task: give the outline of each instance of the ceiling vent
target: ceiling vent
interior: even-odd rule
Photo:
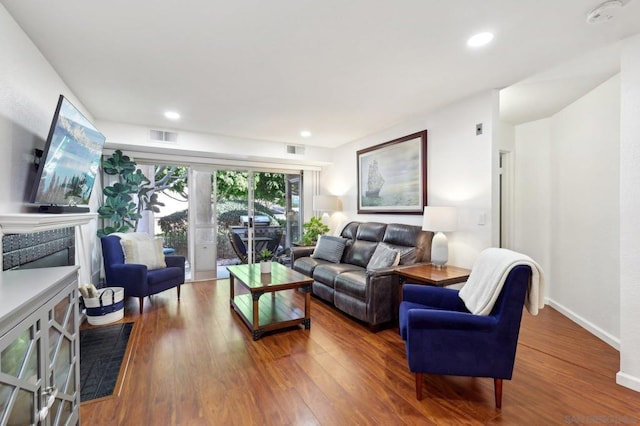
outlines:
[[[150,140],[154,141],[169,142],[176,143],[178,140],[178,134],[179,133],[159,130],[150,129]]]
[[[586,23],[599,23],[606,22],[614,18],[621,13],[621,10],[624,5],[621,0],[610,0],[602,3],[589,12],[586,19]]]
[[[304,155],[305,151],[305,147],[301,145],[286,145],[286,150],[287,154],[302,155]]]

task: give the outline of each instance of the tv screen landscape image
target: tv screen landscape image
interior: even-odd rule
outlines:
[[[64,96],[60,95],[46,143],[43,155],[40,162],[32,192],[30,202],[44,206],[68,206],[87,205],[91,194],[101,159],[105,138],[86,117],[67,100]]]

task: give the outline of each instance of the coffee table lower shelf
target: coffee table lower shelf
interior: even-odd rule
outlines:
[[[310,330],[310,296],[313,279],[276,262],[271,262],[271,273],[262,273],[260,265],[256,264],[247,264],[228,266],[230,290],[230,304],[251,331],[253,339],[257,340],[266,332],[295,326],[301,324]],[[304,310],[299,309],[295,301],[296,291],[304,292]],[[236,295],[236,281],[239,287],[240,293]]]
[[[292,327],[302,324],[305,329],[310,329],[311,323],[310,318],[305,316],[305,310],[298,307],[292,297],[288,297],[282,292],[274,293],[260,297],[265,293],[256,293],[237,295],[231,301],[231,306],[251,331],[253,340],[258,340],[265,332]],[[257,306],[258,317],[254,318],[254,310]]]

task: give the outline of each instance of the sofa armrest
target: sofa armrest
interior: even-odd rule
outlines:
[[[170,256],[165,256],[165,262],[168,268],[169,267],[179,267],[184,270],[185,266],[185,258],[184,256],[174,255],[168,255]]]
[[[464,312],[468,312],[462,300],[460,299],[458,290],[418,284],[405,284],[402,288],[402,300],[427,306],[439,309],[443,309]]]
[[[399,265],[395,267],[395,270],[401,270],[405,268],[409,268],[420,265],[427,265],[432,263],[430,262],[414,262],[416,263],[405,264]]]
[[[378,277],[390,275],[395,275],[395,273],[396,267],[389,267],[385,268],[381,268],[373,270],[367,270],[366,273],[369,278],[373,278]]]
[[[311,256],[311,255],[315,249],[315,246],[300,246],[298,247],[292,247],[291,250],[291,265],[293,265],[296,259],[302,258],[303,257],[307,257]]]
[[[392,321],[397,319],[398,293],[398,277],[394,272],[394,268],[382,268],[374,271],[366,271],[366,279],[367,295],[366,302],[368,306],[368,322],[372,325],[376,325]]]

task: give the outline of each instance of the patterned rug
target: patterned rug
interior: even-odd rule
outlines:
[[[130,322],[107,326],[103,326],[80,331],[80,380],[81,402],[112,395],[116,385],[129,340],[135,323]]]

